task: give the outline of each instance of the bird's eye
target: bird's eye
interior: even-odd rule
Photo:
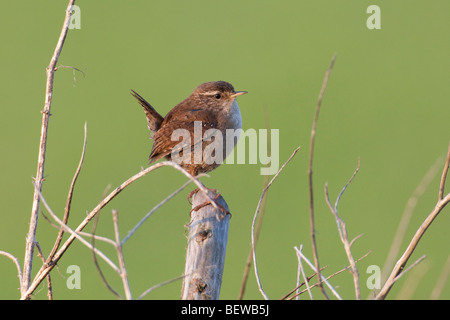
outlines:
[[[217,93],[218,94],[216,94],[213,96],[217,99],[220,99],[221,97],[221,95]]]

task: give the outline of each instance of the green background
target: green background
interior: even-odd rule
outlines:
[[[108,183],[114,188],[147,165],[151,144],[143,111],[128,92],[134,88],[164,115],[203,81],[225,80],[250,93],[239,98],[244,130],[265,128],[265,112],[270,126],[280,130],[280,165],[286,160],[297,146],[303,147],[271,187],[257,250],[259,272],[263,286],[270,299],[278,299],[296,286],[297,260],[293,247],[303,244],[305,254],[313,260],[309,232],[308,155],[311,126],[323,77],[334,53],[339,54],[324,97],[317,130],[314,164],[314,184],[316,215],[316,235],[321,265],[328,265],[324,275],[332,274],[348,264],[333,218],[324,200],[323,187],[328,182],[332,201],[354,171],[360,157],[360,171],[340,202],[340,214],[346,222],[351,238],[364,233],[352,248],[355,259],[372,249],[372,253],[358,264],[362,297],[369,297],[367,266],[383,266],[406,203],[419,182],[437,158],[446,154],[449,141],[450,57],[450,1],[349,1],[81,1],[75,3],[81,8],[81,29],[69,31],[59,62],[82,70],[85,75],[60,68],[56,73],[50,122],[43,194],[55,212],[62,216],[69,186],[81,153],[84,124],[87,120],[88,142],[85,162],[76,187],[69,225],[75,227],[99,201]],[[0,57],[1,76],[0,156],[0,249],[16,255],[22,264],[33,194],[32,178],[36,173],[39,139],[47,68],[60,33],[67,1],[8,1],[3,3],[0,15],[1,44]],[[189,221],[189,206],[185,195],[195,187],[190,186],[150,218],[123,248],[133,297],[137,297],[149,287],[183,274],[186,239],[184,224]],[[251,222],[263,187],[264,177],[258,174],[262,164],[222,165],[202,181],[209,187],[219,189],[232,211],[221,299],[236,299],[240,289],[245,262],[250,249]],[[118,209],[122,237],[155,205],[184,183],[185,177],[171,168],[163,168],[134,183],[102,210],[97,234],[114,237],[110,210]],[[449,256],[449,208],[446,208],[428,230],[410,261],[426,254],[427,258],[395,285],[388,298],[428,299]],[[52,273],[54,299],[115,299],[103,285],[93,264],[90,250],[76,242]],[[402,251],[422,221],[435,205],[443,159],[439,171],[417,206],[402,245]],[[19,295],[16,267],[6,257],[0,257],[0,299],[17,299]],[[57,230],[40,216],[37,239],[47,255],[53,243]],[[344,299],[354,299],[352,275],[346,271],[330,280]],[[150,293],[146,299],[178,299],[182,282],[178,281]],[[366,8],[373,3],[381,7],[381,30],[368,30]],[[66,288],[67,269],[71,264],[81,267],[81,290]],[[244,299],[261,299],[252,268]],[[121,293],[121,279],[102,262],[102,268],[113,287]],[[99,247],[116,262],[115,253],[111,246],[99,243]],[[42,284],[35,294],[35,299],[46,299],[46,289]],[[450,285],[446,284],[440,298],[450,299]],[[40,259],[34,258],[34,273],[40,267]],[[321,299],[321,293],[316,290],[313,297]]]

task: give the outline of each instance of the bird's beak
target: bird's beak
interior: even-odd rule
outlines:
[[[247,91],[238,91],[236,92],[232,95],[230,96],[234,98],[235,97],[248,93]]]

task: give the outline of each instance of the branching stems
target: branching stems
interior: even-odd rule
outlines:
[[[300,245],[300,249],[296,250],[298,262],[298,269],[297,284],[297,292],[296,296],[297,300],[299,300],[300,294],[300,279],[302,275],[303,277],[304,283],[306,286],[306,288],[311,300],[313,300],[313,298],[309,284],[309,280],[306,275],[302,262],[302,255],[299,254],[299,252],[302,252],[303,246],[304,245]]]
[[[318,277],[322,277],[323,278],[319,281],[318,279],[318,286],[320,287],[319,283],[320,283],[324,282],[328,287],[333,294],[337,299],[342,300],[342,299],[335,289],[331,285],[323,275],[315,268],[314,264],[310,262],[304,254],[296,247],[294,247],[294,248],[299,256],[305,261],[306,261],[310,268],[320,276]]]
[[[291,300],[308,291],[308,289],[305,289],[301,291],[297,291],[304,285],[305,285],[305,282],[302,282],[295,288],[282,297],[280,300]],[[345,271],[349,270],[352,266],[347,266],[340,270],[335,272],[329,276],[326,277],[327,280]],[[368,256],[372,251],[372,249],[365,254],[354,262],[358,263],[361,260]],[[307,282],[310,282],[313,277],[317,275],[316,271],[312,275],[306,278]],[[311,289],[318,286],[318,282],[314,283],[316,284],[310,285],[310,289]],[[324,266],[323,268],[322,266],[321,273],[326,267],[328,266]],[[297,292],[295,295],[291,296],[296,290]]]
[[[127,300],[131,300],[132,298],[131,292],[129,284],[128,279],[123,253],[123,247],[120,238],[118,219],[118,213],[117,209],[112,211],[114,228],[115,238],[115,246],[119,262],[120,270],[119,274],[122,280],[123,285],[125,292],[125,296]]]
[[[72,10],[75,0],[70,0],[66,10],[66,14],[62,29],[55,49],[49,65],[46,70],[47,76],[45,99],[44,108],[42,112],[42,119],[37,170],[36,176],[34,180],[36,187],[34,193],[29,229],[26,240],[23,277],[21,285],[21,294],[23,295],[29,288],[30,284],[34,249],[36,240],[35,239],[38,220],[40,199],[39,194],[41,192],[44,174],[45,158],[46,154],[47,136],[53,91],[53,85],[55,72],[55,68],[59,58],[68,30]]]
[[[450,160],[450,143],[449,146],[445,163],[440,182],[437,203],[433,209],[416,232],[405,251],[395,265],[390,275],[381,290],[376,297],[377,300],[384,300],[398,277],[404,270],[407,263],[425,232],[434,220],[442,210],[450,201],[450,193],[444,196],[444,190],[445,182],[448,171]]]
[[[48,264],[44,264],[38,272],[30,286],[26,292],[22,294],[22,299],[28,299],[31,294],[53,268],[61,257],[76,238],[83,242],[84,241],[86,245],[91,247],[91,245],[85,240],[79,234],[84,228],[98,213],[106,205],[128,186],[137,180],[143,177],[150,172],[165,166],[170,166],[181,172],[193,182],[195,183],[200,190],[202,192],[208,197],[214,206],[216,205],[212,198],[211,200],[208,195],[207,190],[201,182],[195,177],[194,177],[176,163],[169,161],[163,161],[142,170],[138,173],[134,175],[117,187],[96,206],[92,211],[88,213],[86,217],[78,226],[74,231],[66,226],[64,231],[72,233],[69,237],[55,254],[52,261]],[[109,263],[116,271],[119,270],[116,265]],[[40,192],[37,193],[41,196]]]
[[[360,162],[358,159],[358,166],[349,180],[343,188],[339,194],[336,201],[334,207],[331,203],[328,193],[328,187],[325,183],[325,195],[326,201],[328,205],[336,220],[337,226],[339,233],[340,239],[344,246],[348,261],[349,261],[354,282],[355,292],[355,296],[357,300],[361,299],[358,270],[357,271],[356,263],[352,255],[351,251],[351,247],[357,238],[350,241],[349,240],[346,225],[343,219],[339,216],[337,208],[340,200],[344,192],[356,175],[359,170],[360,166]]]
[[[426,173],[422,179],[413,192],[411,196],[408,200],[404,210],[401,217],[396,233],[389,250],[386,260],[382,269],[381,280],[384,282],[393,266],[400,250],[401,244],[403,240],[411,218],[419,200],[428,188],[430,184],[437,174],[440,167],[442,163],[443,157],[439,157]]]

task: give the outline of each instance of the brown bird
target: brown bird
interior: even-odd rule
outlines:
[[[193,176],[212,171],[220,165],[237,143],[238,134],[234,136],[233,141],[226,141],[227,129],[237,130],[242,128],[242,120],[236,97],[248,93],[244,91],[235,91],[233,86],[229,83],[224,81],[207,82],[200,85],[184,100],[174,107],[164,118],[143,98],[131,89],[131,94],[135,97],[144,109],[154,143],[149,158],[150,164],[164,157],[169,160],[176,162]],[[211,154],[203,154],[207,146],[212,150]],[[201,159],[196,158],[196,150],[201,150]],[[181,131],[188,134],[183,136],[178,135]],[[214,146],[220,146],[219,142],[223,143],[220,150]],[[227,149],[227,142],[232,144]],[[197,131],[201,127],[201,132]]]

